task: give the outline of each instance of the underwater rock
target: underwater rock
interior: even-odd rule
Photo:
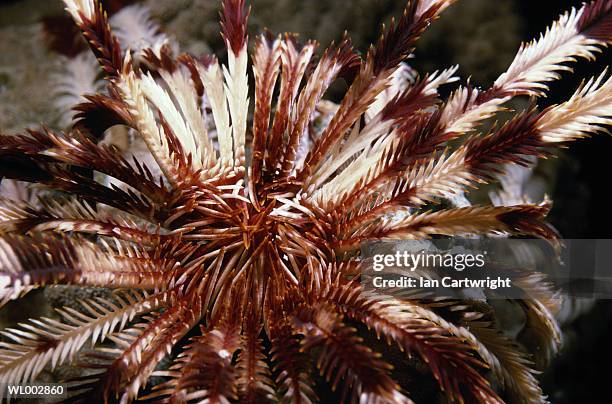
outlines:
[[[42,38],[41,24],[33,24],[24,26],[14,25],[0,28],[0,92],[0,132],[14,132],[25,127],[37,126],[42,122],[53,125],[57,120],[57,114],[48,96],[52,91],[52,84],[49,77],[58,64],[59,57],[55,54],[48,51]]]

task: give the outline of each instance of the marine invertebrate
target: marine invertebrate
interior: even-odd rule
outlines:
[[[74,112],[72,107],[84,101],[84,95],[90,95],[103,90],[104,86],[102,81],[98,79],[98,71],[95,59],[89,52],[83,52],[72,58],[64,58],[62,61],[62,71],[55,73],[53,78],[56,82],[55,89],[54,104],[57,108],[60,114],[60,125],[63,127],[69,127],[72,123]]]
[[[159,32],[159,26],[151,19],[147,8],[141,5],[136,4],[125,7],[112,16],[110,23],[114,33],[122,45],[128,47],[138,53],[145,48],[158,48],[165,44],[169,43],[168,38]]]
[[[111,298],[84,301],[85,313],[60,308],[63,321],[43,317],[2,333],[9,340],[0,343],[0,379],[14,383],[32,380],[46,365],[55,366],[74,358],[87,343],[113,342],[101,348],[88,373],[75,383],[79,394],[126,402],[136,399],[152,374],[168,378],[145,395],[151,399],[261,402],[267,400],[306,402],[316,400],[310,369],[311,359],[334,389],[341,385],[344,399],[363,402],[410,402],[409,393],[416,386],[400,386],[391,376],[390,365],[365,344],[353,325],[360,324],[425,365],[450,401],[503,402],[484,374],[489,371],[507,397],[526,402],[545,401],[523,349],[501,333],[485,303],[429,304],[425,301],[379,296],[360,290],[358,245],[366,240],[499,233],[555,238],[557,233],[544,221],[549,205],[475,206],[427,211],[423,209],[493,177],[502,163],[524,164],[555,146],[602,131],[611,121],[612,80],[605,72],[583,85],[568,102],[539,111],[531,109],[485,135],[477,135],[478,124],[500,111],[510,98],[523,94],[538,96],[576,57],[591,58],[611,40],[611,2],[597,0],[562,16],[540,39],[523,46],[509,69],[486,91],[462,85],[442,102],[436,88],[453,80],[454,68],[401,84],[403,65],[420,34],[453,0],[410,1],[401,19],[387,27],[362,59],[347,39],[328,48],[316,62],[314,41],[300,44],[294,36],[258,36],[253,53],[254,107],[250,121],[246,24],[248,13],[243,0],[224,0],[221,25],[228,52],[227,67],[213,57],[173,56],[170,46],[142,50],[148,66],[136,67],[131,54],[121,48],[96,0],[63,0],[83,33],[108,79],[107,93],[88,96],[70,133],[58,133],[44,129],[17,136],[0,136],[0,176],[38,183],[63,193],[41,199],[39,208],[3,199],[0,211],[0,295],[3,301],[17,298],[34,288],[59,283],[124,289]],[[553,294],[535,280],[524,284],[539,291],[521,306],[545,356],[556,350],[560,337],[552,312],[557,305]],[[163,175],[159,178],[139,161],[128,162],[116,148],[95,143],[100,134],[119,123],[141,135]],[[322,103],[327,87],[341,77],[350,85],[338,106]],[[92,172],[105,174],[126,187],[95,182]],[[180,348],[172,366],[158,369],[161,359]],[[327,118],[314,125],[315,112]],[[465,140],[453,148],[451,141]]]

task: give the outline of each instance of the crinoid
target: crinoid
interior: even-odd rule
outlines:
[[[453,0],[410,1],[402,17],[388,26],[362,59],[345,39],[315,57],[315,42],[300,43],[293,35],[259,35],[253,47],[254,105],[251,119],[246,25],[248,13],[243,0],[223,0],[220,26],[228,50],[226,67],[214,57],[173,56],[171,46],[155,44],[136,53],[121,48],[97,0],[63,0],[106,74],[107,89],[75,107],[79,112],[72,128],[64,134],[45,129],[0,137],[1,177],[41,184],[55,192],[43,194],[38,206],[3,199],[0,211],[0,297],[6,302],[44,285],[66,284],[119,289],[113,298],[83,301],[83,313],[71,308],[58,309],[60,318],[41,318],[1,332],[0,381],[16,384],[34,380],[41,371],[70,361],[90,368],[72,383],[78,398],[90,395],[96,400],[129,402],[143,395],[153,400],[219,402],[316,401],[314,367],[345,401],[405,403],[421,387],[404,379],[387,362],[361,339],[368,331],[389,343],[389,351],[413,360],[400,363],[425,369],[449,400],[460,402],[545,402],[524,348],[502,334],[487,302],[456,302],[453,306],[375,295],[362,290],[359,281],[359,243],[370,240],[500,233],[555,239],[557,233],[544,221],[549,205],[443,207],[442,201],[494,178],[503,164],[525,164],[534,156],[545,156],[551,148],[605,129],[611,122],[612,81],[605,72],[583,84],[567,102],[542,110],[530,109],[484,135],[477,128],[515,95],[543,96],[547,85],[579,57],[590,59],[612,39],[612,1],[598,0],[563,15],[540,39],[523,45],[509,69],[486,91],[462,85],[442,102],[436,88],[453,80],[454,68],[407,82],[404,63],[420,34]],[[538,353],[554,352],[561,338],[554,318],[555,296],[542,287],[532,300],[522,302],[528,326],[539,339]],[[125,125],[142,137],[160,170],[125,158],[118,149],[96,142],[106,130],[116,125]],[[330,85],[341,78],[349,86],[339,105],[322,100]],[[93,360],[76,356],[91,344],[99,346]],[[112,178],[106,186],[93,178],[100,173]],[[151,388],[146,383],[154,375],[166,378]],[[173,361],[162,367],[166,355]]]

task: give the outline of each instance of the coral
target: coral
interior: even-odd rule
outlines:
[[[273,401],[312,402],[323,396],[315,386],[314,366],[342,402],[409,403],[420,386],[396,374],[390,364],[401,353],[410,366],[427,373],[449,401],[499,403],[504,399],[520,402],[546,401],[534,373],[558,350],[562,338],[554,315],[559,307],[558,295],[540,274],[525,271],[518,285],[532,297],[516,302],[522,316],[513,315],[535,342],[525,347],[500,330],[504,309],[484,300],[435,300],[379,295],[362,289],[360,244],[375,240],[425,239],[436,236],[491,235],[540,237],[555,244],[559,235],[545,219],[551,205],[499,194],[501,206],[471,205],[469,190],[498,178],[505,165],[529,165],[534,158],[551,155],[554,148],[603,131],[612,123],[612,79],[606,72],[585,82],[568,101],[541,110],[531,107],[481,135],[481,125],[517,96],[543,97],[549,83],[578,58],[591,59],[612,40],[612,2],[597,0],[562,15],[541,38],[523,45],[508,69],[486,91],[460,84],[444,101],[438,89],[455,81],[456,67],[418,77],[405,64],[421,34],[454,0],[410,1],[401,17],[389,25],[363,57],[355,51],[348,37],[315,56],[318,44],[292,35],[258,35],[249,59],[247,27],[249,12],[243,0],[223,0],[221,17],[222,37],[228,52],[225,66],[214,56],[176,55],[169,44],[123,48],[98,0],[64,0],[67,10],[84,35],[106,78],[107,91],[87,96],[78,106],[74,124],[65,133],[44,128],[0,137],[0,177],[39,184],[54,191],[40,195],[37,204],[3,198],[0,205],[0,302],[7,303],[43,286],[69,285],[85,292],[92,287],[116,289],[115,294],[84,298],[79,307],[58,308],[59,318],[42,317],[3,331],[0,346],[0,378],[7,383],[28,382],[45,370],[76,361],[85,369],[70,384],[75,399],[129,402],[139,398],[161,401],[260,402]],[[129,161],[125,151],[98,139],[120,124],[129,136],[138,136],[147,149],[148,165],[135,152]],[[338,104],[323,99],[335,81],[344,81],[348,89]],[[366,344],[376,335],[381,343]],[[391,346],[380,355],[382,342]],[[153,377],[164,379],[151,387]]]

